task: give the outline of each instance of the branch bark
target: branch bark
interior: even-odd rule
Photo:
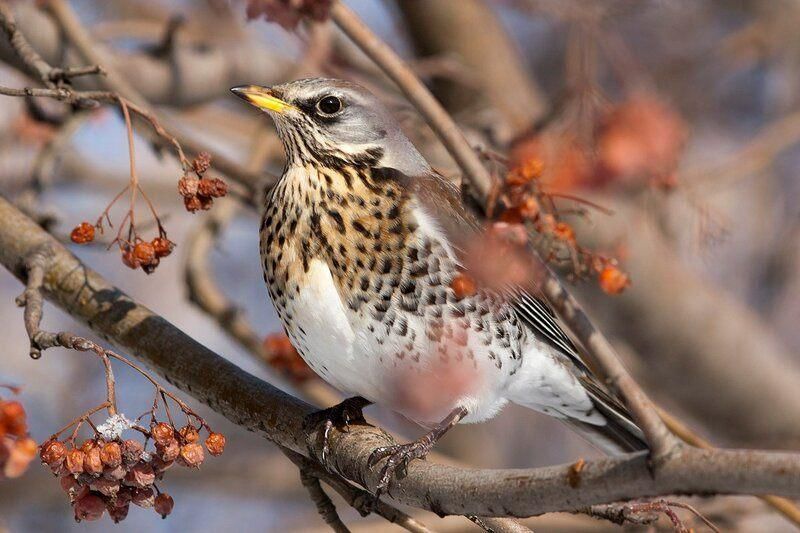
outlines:
[[[800,497],[800,454],[752,451],[703,450],[685,447],[663,460],[655,479],[649,472],[644,454],[607,458],[586,463],[576,484],[569,465],[532,469],[502,470],[474,470],[418,461],[409,465],[407,476],[391,485],[389,495],[398,502],[443,514],[490,516],[527,516],[554,511],[574,510],[601,503],[676,493],[684,494],[711,493],[759,494],[769,493],[790,497]],[[314,408],[245,372],[191,339],[156,313],[140,305],[84,265],[51,236],[4,199],[0,198],[0,262],[21,279],[24,274],[24,258],[43,245],[51,246],[54,254],[45,271],[43,288],[48,299],[90,327],[103,338],[123,348],[164,376],[168,381],[240,425],[305,456],[310,442],[317,458],[320,453],[318,436],[304,434],[302,421]],[[375,447],[386,444],[387,436],[377,428],[355,426],[345,433],[333,431],[330,442],[331,459],[339,473],[373,491],[380,473],[370,470],[366,461]]]

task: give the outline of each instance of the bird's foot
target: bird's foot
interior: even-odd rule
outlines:
[[[303,421],[303,428],[308,435],[312,434],[318,427],[323,426],[321,462],[327,467],[327,462],[329,455],[329,440],[332,429],[337,428],[347,432],[351,424],[366,424],[362,409],[372,403],[359,395],[346,399],[337,405],[307,415]]]
[[[378,482],[375,491],[375,500],[377,501],[383,493],[387,491],[390,481],[397,471],[404,472],[411,461],[425,457],[444,434],[461,420],[467,413],[466,409],[459,407],[451,412],[443,421],[417,440],[406,444],[385,446],[375,449],[368,459],[368,466],[372,468],[383,459],[387,459],[381,470]]]
[[[398,471],[403,472],[412,460],[424,458],[434,446],[436,441],[430,437],[429,433],[419,439],[410,443],[380,447],[374,450],[371,454],[368,460],[369,467],[372,468],[383,459],[387,459],[381,470],[379,480],[375,490],[375,500],[379,499],[381,495],[388,489],[389,483]]]

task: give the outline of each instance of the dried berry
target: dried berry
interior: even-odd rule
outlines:
[[[52,440],[42,444],[40,451],[40,457],[43,463],[51,467],[51,468],[63,464],[65,458],[67,453],[67,448],[63,443],[56,440]]]
[[[156,237],[151,243],[154,249],[157,258],[162,258],[170,255],[176,244],[165,237]]]
[[[179,461],[181,464],[187,467],[192,467],[196,468],[200,466],[204,460],[204,452],[202,446],[196,442],[192,442],[181,447]]]
[[[166,518],[172,511],[174,507],[174,500],[169,494],[165,493],[160,493],[155,499],[154,504],[154,508],[155,512],[162,516],[162,518]]]
[[[75,519],[79,521],[83,520],[92,521],[100,519],[104,513],[106,508],[105,503],[102,498],[97,495],[90,492],[77,500],[74,505]]]
[[[164,444],[156,444],[156,454],[162,461],[169,462],[174,461],[180,455],[180,446],[178,442],[174,437]]]
[[[91,481],[90,485],[90,489],[108,497],[116,497],[121,487],[119,480],[110,480],[102,477]]]
[[[140,264],[145,265],[151,264],[156,258],[154,247],[150,243],[142,241],[138,241],[133,248],[133,256]]]
[[[98,475],[103,472],[103,464],[101,458],[101,448],[95,446],[84,452],[84,472],[93,475]]]
[[[107,503],[107,509],[109,516],[114,522],[114,523],[118,523],[123,520],[127,517],[129,511],[130,505],[128,501],[123,501],[119,498],[118,498]]]
[[[619,294],[630,284],[630,280],[628,276],[615,266],[608,264],[599,272],[599,283],[602,290],[608,294],[614,295]]]
[[[539,215],[540,211],[540,207],[539,203],[535,197],[531,196],[527,196],[520,204],[518,208],[521,216],[522,217],[529,220],[533,220]]]
[[[506,178],[506,183],[510,186],[521,186],[526,184],[541,176],[543,169],[543,163],[537,159],[528,159],[520,165],[512,169],[508,174]]]
[[[165,471],[172,467],[175,461],[173,460],[165,460],[158,456],[154,456],[150,462],[156,475],[156,479],[161,479]],[[180,448],[176,444],[176,448],[179,454]]]
[[[84,472],[84,452],[79,449],[73,449],[68,450],[65,460],[65,464],[68,472],[72,474],[79,474]]]
[[[95,227],[88,222],[82,222],[71,231],[70,237],[73,242],[79,244],[84,244],[93,241],[95,236]]]
[[[140,459],[144,450],[142,443],[133,439],[127,439],[122,446],[122,458],[124,463],[129,466],[136,464]]]
[[[179,180],[178,185],[178,192],[186,199],[192,198],[197,195],[200,181],[198,178],[184,176]]]
[[[562,222],[557,222],[552,232],[555,237],[560,240],[571,244],[575,244],[575,235],[574,231],[572,227],[566,223]]]
[[[175,438],[175,433],[173,427],[167,423],[161,422],[152,426],[151,431],[151,436],[157,444],[164,445]]]
[[[123,250],[122,255],[122,262],[127,266],[132,269],[136,269],[140,267],[141,263],[134,255],[133,251],[129,246]]]
[[[217,198],[226,196],[228,192],[228,186],[224,181],[218,178],[205,178],[200,180],[198,192],[199,195],[211,198]]]
[[[69,474],[60,477],[60,484],[63,490],[70,496],[71,500],[75,499],[79,492],[84,486],[79,483],[73,475]]]
[[[193,443],[198,441],[200,437],[198,430],[194,426],[189,425],[182,427],[179,431],[180,436],[185,443]]]
[[[195,158],[192,163],[193,170],[197,173],[202,175],[210,168],[212,159],[210,154],[206,152],[200,152]]]
[[[193,213],[201,209],[203,204],[199,198],[195,195],[196,196],[190,196],[184,197],[184,204],[187,211]]]
[[[155,474],[152,466],[148,463],[144,463],[140,462],[133,466],[128,472],[125,477],[124,482],[126,485],[140,488],[145,488],[151,486],[155,480]]]
[[[206,448],[212,456],[217,456],[221,455],[224,451],[226,440],[225,436],[219,433],[211,432],[205,441]]]
[[[149,488],[133,488],[131,495],[131,502],[136,505],[143,508],[149,508],[154,505],[155,495],[153,489],[148,487]]]
[[[100,458],[102,462],[106,467],[110,467],[112,469],[118,467],[122,462],[122,447],[116,442],[109,442],[104,445],[100,451]]]

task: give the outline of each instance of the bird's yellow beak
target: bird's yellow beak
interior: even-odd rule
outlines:
[[[247,85],[245,86],[239,86],[231,88],[231,92],[251,104],[261,109],[282,113],[296,108],[290,104],[274,96],[270,88],[253,85]]]

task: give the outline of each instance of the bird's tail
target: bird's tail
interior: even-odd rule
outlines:
[[[605,418],[607,424],[597,425],[573,419],[565,419],[565,422],[590,442],[605,452],[612,455],[648,449],[643,433],[633,420],[626,408],[620,401],[598,386],[595,381],[587,376],[581,381],[592,400],[596,408]]]

